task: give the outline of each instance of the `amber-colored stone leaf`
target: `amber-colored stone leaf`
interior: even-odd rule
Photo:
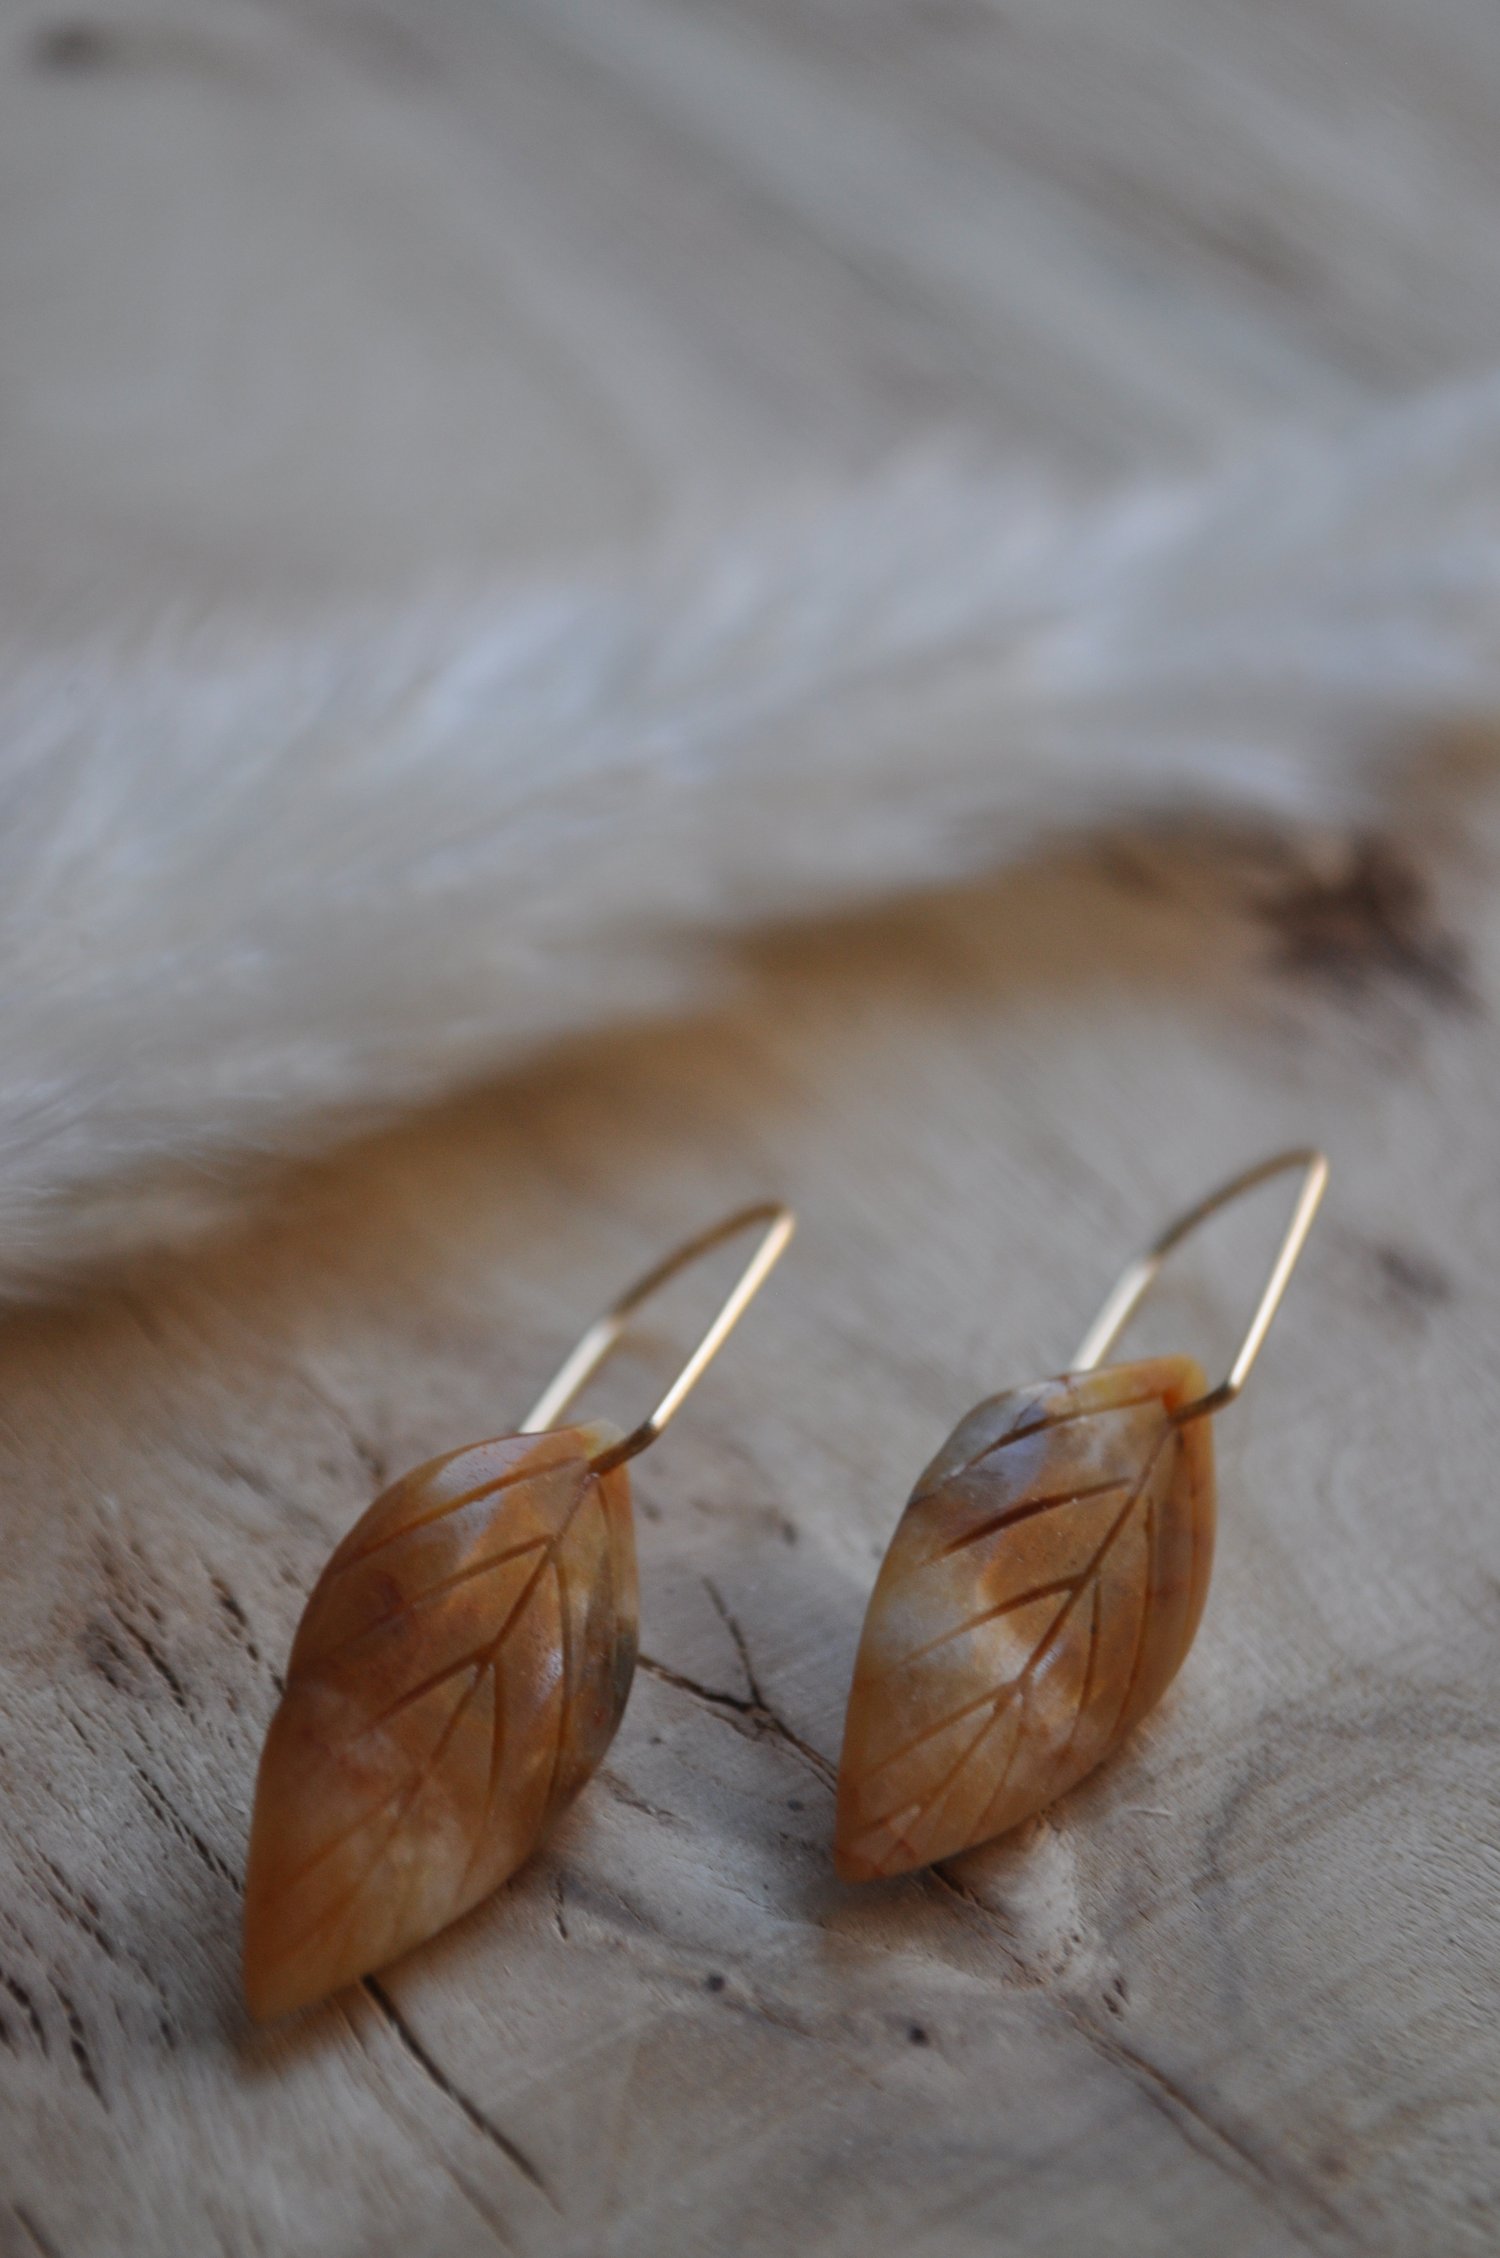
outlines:
[[[292,1648],[286,1692],[270,1728],[257,1785],[246,1892],[245,1986],[251,2011],[262,2020],[307,2004],[385,1964],[454,1920],[513,1874],[602,1759],[622,1715],[637,1656],[636,1566],[628,1478],[622,1468],[599,1476],[589,1462],[616,1434],[600,1425],[486,1441],[417,1467],[375,1501],[333,1555],[312,1594]]]
[[[1207,1418],[1176,1425],[1169,1414],[1204,1392],[1204,1374],[1188,1358],[1162,1358],[1054,1380],[987,1400],[966,1418],[919,1481],[884,1560],[868,1607],[848,1710],[839,1784],[834,1863],[847,1881],[909,1872],[1001,1834],[1058,1798],[1093,1768],[1158,1700],[1187,1655],[1205,1601],[1215,1528],[1212,1450]]]

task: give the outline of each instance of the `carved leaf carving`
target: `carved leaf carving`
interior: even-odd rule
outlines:
[[[514,1873],[601,1760],[621,1718],[636,1660],[636,1570],[628,1477],[622,1468],[598,1476],[589,1462],[615,1434],[600,1425],[487,1441],[417,1467],[377,1498],[332,1556],[310,1598],[293,1645],[285,1694],[269,1730],[257,1786],[246,1889],[245,1993],[262,2020],[305,2005],[385,1964],[452,1921]]]
[[[1206,1597],[1215,1526],[1212,1446],[1206,1418],[1178,1426],[1169,1414],[1204,1391],[1204,1375],[1191,1359],[1162,1358],[1066,1377],[992,1398],[971,1412],[918,1482],[881,1568],[866,1615],[848,1712],[840,1773],[835,1862],[845,1880],[908,1872],[1004,1833],[1063,1794],[1105,1757],[1158,1700],[1187,1655]]]

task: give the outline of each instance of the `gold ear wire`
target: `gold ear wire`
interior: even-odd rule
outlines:
[[[726,1242],[761,1224],[766,1227],[751,1260],[672,1384],[645,1422],[591,1461],[596,1473],[605,1473],[640,1453],[659,1437],[727,1339],[791,1241],[796,1226],[793,1212],[779,1202],[763,1202],[735,1212],[686,1242],[634,1283],[589,1327],[518,1430],[525,1435],[551,1428],[617,1346],[632,1316],[676,1276]]]
[[[1314,1147],[1280,1153],[1243,1171],[1170,1224],[1155,1242],[1126,1266],[1086,1334],[1070,1369],[1085,1373],[1099,1364],[1139,1307],[1173,1249],[1220,1209],[1279,1174],[1300,1169],[1303,1179],[1291,1220],[1241,1345],[1223,1382],[1174,1413],[1177,1425],[1218,1411],[1238,1397],[1279,1307],[1324,1192],[1330,1171],[1326,1155]]]

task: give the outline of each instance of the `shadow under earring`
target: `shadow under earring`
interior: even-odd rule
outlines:
[[[1188,1653],[1206,1598],[1215,1529],[1214,1469],[1208,1418],[1238,1396],[1275,1314],[1327,1183],[1326,1157],[1310,1149],[1278,1155],[1240,1174],[1175,1222],[1121,1276],[1064,1376],[989,1398],[968,1415],[918,1481],[881,1566],[866,1615],[849,1702],[839,1778],[834,1863],[844,1880],[858,1881],[910,1872],[1001,1835],[1056,1800],[1101,1762],[1161,1697]],[[1226,1379],[1211,1390],[1198,1363],[1180,1355],[1097,1368],[1149,1289],[1167,1255],[1206,1218],[1271,1177],[1295,1168],[1303,1179],[1293,1216],[1248,1331]]]
[[[444,1455],[412,1470],[374,1501],[330,1559],[310,1597],[293,1644],[284,1696],[271,1724],[258,1776],[246,1888],[244,1976],[249,2008],[262,2021],[309,2004],[385,1965],[471,1909],[519,1868],[603,1759],[626,1705],[637,1656],[637,1589],[628,1461],[658,1438],[785,1250],[795,1226],[790,1211],[769,1203],[738,1212],[683,1246],[638,1282],[589,1329],[519,1431]],[[650,1417],[627,1436],[607,1424],[554,1425],[616,1346],[631,1316],[668,1281],[734,1235],[764,1225],[757,1250],[698,1346]]]

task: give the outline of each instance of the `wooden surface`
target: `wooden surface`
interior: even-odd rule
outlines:
[[[55,2251],[1075,2252],[1487,2251],[1495,2242],[1496,1520],[1492,1159],[1462,1126],[1500,1104],[1500,1062],[1483,1004],[1496,954],[1477,876],[1443,910],[1467,944],[1460,972],[1425,929],[1392,928],[1359,890],[1264,854],[1137,853],[1107,857],[756,950],[738,1004],[707,1020],[589,1046],[310,1179],[276,1227],[4,1333],[6,1857],[0,1928],[9,2249]],[[616,1749],[549,1852],[452,1934],[297,2028],[254,2034],[238,2000],[240,1881],[253,1765],[301,1598],[331,1544],[389,1471],[516,1416],[591,1307],[682,1226],[767,1183],[801,1202],[805,1231],[744,1333],[640,1474],[644,1664]],[[1222,1164],[1311,1129],[1336,1153],[1335,1193],[1251,1391],[1220,1423],[1223,1537],[1203,1632],[1176,1691],[1115,1764],[1015,1840],[921,1879],[858,1891],[831,1877],[829,1769],[869,1579],[914,1471],[975,1396],[1060,1361],[1130,1243]],[[1226,1229],[1164,1328],[1227,1344],[1263,1247]],[[625,1410],[654,1375],[635,1360],[602,1398]]]
[[[1007,880],[747,945],[719,1011],[582,1046],[299,1181],[270,1223],[0,1331],[3,1479],[0,2251],[23,2258],[404,2253],[780,2258],[1489,2252],[1500,2238],[1495,1916],[1500,1294],[1494,1279],[1499,834],[1477,747],[1435,747],[1390,841],[1106,840]],[[8,406],[0,582],[15,623],[213,590],[262,611],[559,557],[775,486],[801,492],[955,428],[1081,474],[1198,460],[1274,420],[1322,420],[1476,363],[1500,344],[1500,16],[1482,4],[951,8],[411,0],[402,10],[121,1],[81,20],[8,7],[0,88],[0,363]],[[389,1473],[513,1420],[596,1304],[686,1228],[763,1189],[797,1201],[804,1232],[755,1316],[640,1476],[644,1666],[611,1759],[546,1855],[445,1939],[293,2030],[253,2033],[238,2000],[240,1882],[254,1764],[301,1599],[329,1548]],[[914,1473],[974,1398],[1062,1361],[1123,1255],[1181,1201],[1262,1148],[1314,1135],[1335,1155],[1332,1198],[1250,1392],[1220,1426],[1222,1541],[1202,1637],[1167,1705],[1107,1771],[1013,1841],[912,1881],[856,1892],[831,1877],[829,1769],[869,1580]],[[1226,1229],[1163,1310],[1159,1339],[1227,1349],[1265,1241]],[[662,1343],[599,1400],[630,1409],[669,1352]]]

